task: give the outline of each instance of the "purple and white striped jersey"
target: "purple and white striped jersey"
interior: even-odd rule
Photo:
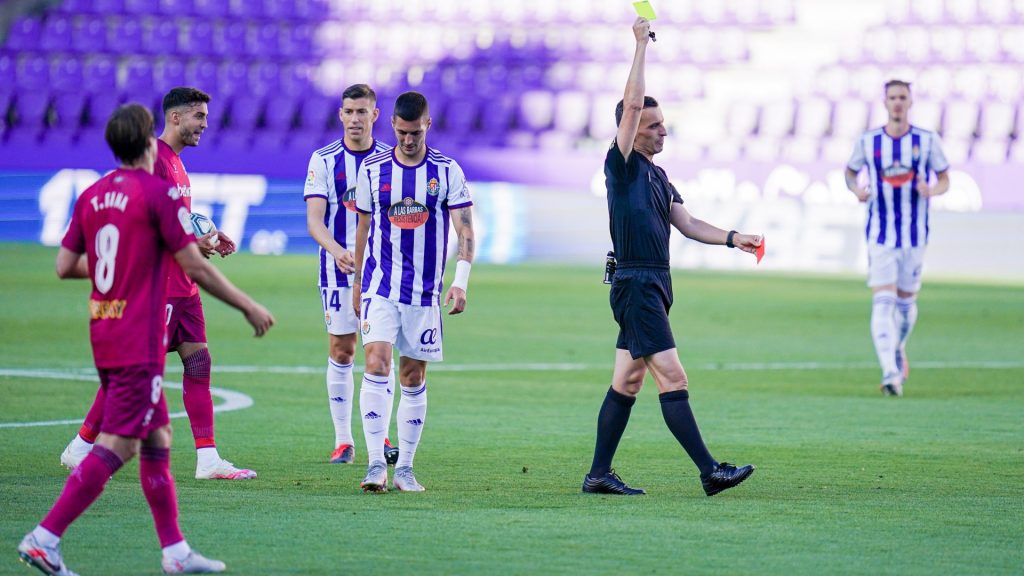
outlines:
[[[356,176],[360,166],[365,159],[375,153],[391,150],[390,146],[375,140],[371,148],[365,151],[353,152],[345,146],[342,138],[312,153],[304,189],[304,198],[321,197],[327,200],[324,222],[336,241],[346,249],[353,250],[358,216],[355,207],[355,194]],[[352,283],[351,275],[342,274],[338,269],[333,257],[321,246],[319,252],[319,287],[350,287]]]
[[[366,159],[359,171],[356,196],[357,211],[371,215],[371,224],[364,258],[362,288],[363,294],[373,294],[401,303],[422,306],[440,305],[447,248],[450,210],[471,206],[472,202],[463,171],[455,161],[428,147],[423,161],[416,166],[407,167],[398,162],[393,151],[378,153]]]
[[[918,174],[928,177],[930,172],[941,173],[949,169],[939,138],[932,132],[911,126],[907,133],[897,138],[890,136],[881,128],[865,132],[855,144],[847,167],[856,173],[867,164],[872,197],[867,202],[868,217],[865,233],[868,242],[895,248],[925,246],[927,242],[929,231],[928,215],[929,199],[921,196],[914,186]]]

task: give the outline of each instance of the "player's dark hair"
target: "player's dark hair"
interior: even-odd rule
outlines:
[[[190,87],[177,87],[170,90],[164,97],[162,103],[162,109],[165,115],[171,110],[183,106],[190,106],[203,103],[209,103],[211,99],[210,95],[198,89]]]
[[[892,79],[885,83],[883,92],[887,94],[889,87],[902,87],[906,88],[910,93],[911,89],[911,83],[909,82],[897,79]]]
[[[145,106],[135,103],[130,103],[119,107],[113,112],[107,123],[105,130],[105,139],[115,156],[125,164],[132,164],[142,158],[150,145],[150,139],[154,134],[154,119],[152,114]]]
[[[354,84],[345,89],[342,95],[342,100],[347,99],[354,99],[369,98],[371,101],[376,102],[376,93],[368,84]]]
[[[616,106],[615,112],[616,126],[620,125],[624,110],[624,100],[620,100]],[[644,109],[649,108],[659,107],[659,104],[655,98],[645,95],[643,107]]]
[[[408,121],[414,121],[418,120],[428,113],[429,108],[425,96],[417,92],[410,91],[402,94],[397,98],[394,107],[393,116]]]

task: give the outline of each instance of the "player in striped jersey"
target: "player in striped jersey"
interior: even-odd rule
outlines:
[[[319,286],[329,340],[329,356],[326,377],[329,405],[335,430],[335,448],[328,460],[332,463],[351,463],[354,458],[354,441],[351,429],[352,402],[354,395],[352,374],[358,319],[350,305],[354,259],[352,251],[358,218],[355,208],[356,175],[365,158],[375,153],[389,151],[391,147],[373,139],[372,128],[379,115],[375,92],[366,83],[349,86],[343,93],[339,116],[344,129],[343,137],[314,152],[310,159],[304,191],[308,230],[319,245]],[[384,417],[385,431],[389,428],[392,402],[388,402]],[[386,445],[390,463],[397,459],[397,450]],[[389,382],[386,393],[391,397],[393,385]]]
[[[866,132],[856,142],[846,170],[846,184],[859,200],[867,204],[866,236],[868,244],[869,268],[868,285],[873,291],[871,333],[882,371],[881,391],[887,396],[903,396],[903,383],[910,371],[905,346],[917,318],[916,296],[921,286],[921,271],[929,233],[928,212],[930,198],[945,193],[949,188],[948,165],[937,134],[912,126],[909,121],[909,110],[912,104],[910,84],[899,79],[885,83],[885,103],[889,120],[884,127]],[[857,175],[866,165],[868,174],[867,185],[860,185]],[[928,184],[931,171],[936,174],[934,186]]]
[[[398,145],[391,151],[374,154],[365,160],[359,172],[355,203],[359,212],[356,245],[356,281],[353,291],[353,310],[360,315],[366,366],[359,399],[370,466],[361,486],[367,492],[387,491],[387,470],[383,456],[384,429],[381,416],[387,401],[385,390],[393,347],[398,347],[401,394],[397,415],[400,454],[394,473],[394,487],[404,491],[423,491],[413,473],[413,461],[425,420],[427,404],[426,371],[428,362],[442,360],[441,298],[450,221],[458,237],[458,259],[455,277],[445,296],[445,306],[452,305],[449,314],[459,314],[465,309],[467,284],[474,253],[471,200],[462,168],[453,160],[426,146],[426,135],[431,123],[426,97],[413,91],[398,96],[391,121]]]

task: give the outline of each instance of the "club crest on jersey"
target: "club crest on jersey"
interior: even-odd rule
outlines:
[[[432,196],[437,196],[440,190],[439,181],[435,178],[431,178],[427,184],[427,193]]]
[[[307,185],[311,185],[315,184],[316,179],[314,170],[309,170],[308,173],[307,177],[306,182]]]
[[[342,202],[345,207],[352,212],[356,212],[356,187],[351,187],[344,192],[342,196]]]
[[[899,164],[895,164],[885,169],[881,179],[894,187],[900,187],[912,181],[915,175],[914,171],[910,168]]]
[[[417,202],[412,198],[406,197],[399,202],[392,205],[388,211],[388,218],[394,225],[402,229],[414,229],[424,224],[427,220],[429,215],[428,210],[424,205]]]

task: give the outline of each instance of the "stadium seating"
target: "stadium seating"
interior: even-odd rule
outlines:
[[[210,141],[226,147],[321,144],[336,137],[337,91],[356,81],[370,81],[385,100],[409,88],[430,96],[436,137],[456,146],[503,146],[544,150],[602,147],[615,133],[612,114],[628,70],[628,38],[623,40],[622,22],[630,17],[630,4],[613,0],[567,0],[556,7],[546,0],[511,2],[460,0],[442,2],[379,0],[365,5],[335,0],[64,0],[45,13],[16,16],[0,46],[0,146],[31,146],[35,142],[95,140],[104,116],[120,101],[141,101],[158,112],[160,96],[173,86],[192,84],[213,94]],[[992,163],[1011,162],[1020,157],[1021,97],[1024,84],[1024,3],[1010,0],[896,0],[885,3],[885,19],[865,25],[852,42],[834,41],[835,57],[789,78],[773,78],[773,90],[751,90],[748,75],[759,38],[785,38],[799,22],[796,0],[675,0],[659,4],[658,41],[649,52],[648,89],[663,103],[673,149],[683,156],[720,161],[787,159],[795,162],[846,159],[853,138],[866,128],[885,122],[880,85],[895,75],[914,81],[913,124],[938,131],[955,157]],[[386,122],[376,127],[379,135],[388,134]]]

